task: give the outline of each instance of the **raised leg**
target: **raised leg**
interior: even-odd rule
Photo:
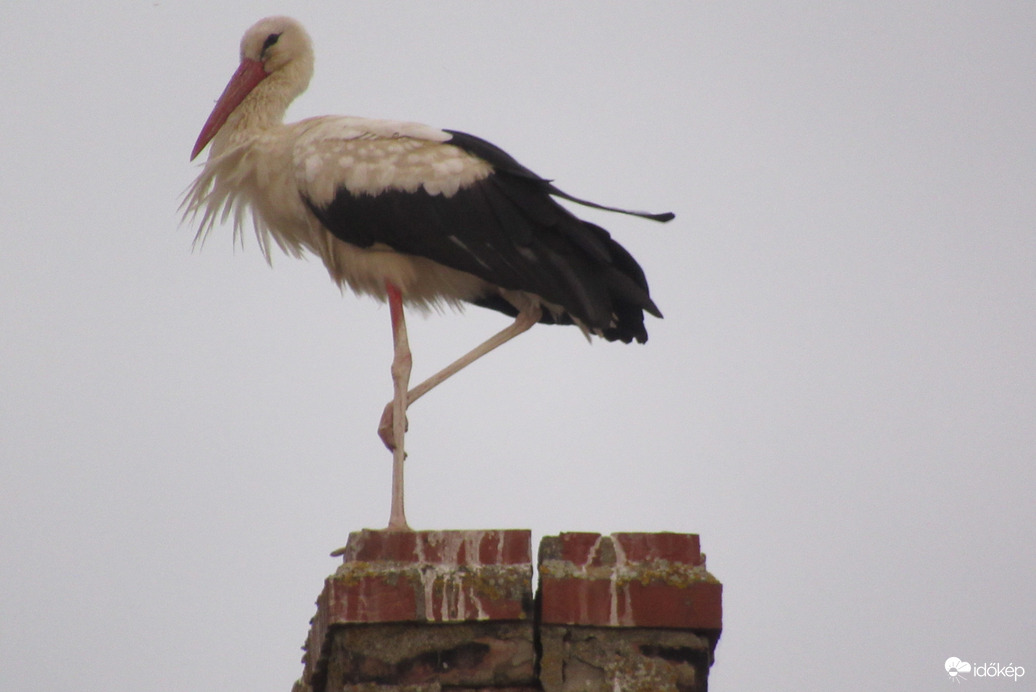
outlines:
[[[393,334],[394,354],[391,369],[394,391],[394,399],[389,405],[393,412],[393,421],[391,425],[392,445],[388,448],[393,451],[392,492],[389,529],[404,530],[409,529],[405,516],[404,505],[404,465],[405,457],[404,440],[406,425],[407,394],[412,364],[412,356],[409,348],[400,289],[386,282],[388,294]]]
[[[541,314],[541,309],[537,307],[520,312],[512,324],[491,337],[406,393],[404,406],[400,411],[398,397],[388,404],[384,410],[379,426],[379,435],[386,446],[396,454],[403,438],[394,432],[401,422],[404,429],[406,425],[405,410],[412,403],[442,382],[476,360],[527,330],[539,321]]]

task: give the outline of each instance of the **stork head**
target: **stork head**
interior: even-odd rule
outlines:
[[[299,22],[289,17],[276,16],[264,18],[249,28],[241,40],[240,51],[241,62],[219,99],[199,135],[191,155],[192,161],[220,131],[235,112],[240,109],[249,110],[262,119],[279,121],[290,102],[307,88],[313,72],[313,52],[309,36]],[[250,94],[254,94],[253,99],[245,100]]]

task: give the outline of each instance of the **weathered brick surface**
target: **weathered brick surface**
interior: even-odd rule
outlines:
[[[677,692],[705,692],[715,642],[708,636],[682,630],[634,628],[545,626],[541,630],[542,656],[540,667],[540,681],[545,692]]]
[[[365,683],[354,685],[348,685],[341,688],[341,692],[543,692],[539,686],[504,686],[478,687],[443,685],[435,683],[416,685],[382,685],[374,683]],[[310,692],[309,688],[297,687],[292,692]]]
[[[539,592],[540,682],[545,692],[705,692],[713,653],[722,628],[721,584],[706,571],[698,536],[690,534],[656,533],[620,533],[609,536],[593,533],[570,533],[542,539],[539,556]]]
[[[622,533],[609,536],[585,533],[569,533],[542,539],[539,558],[541,613],[541,623],[589,626],[649,627],[720,630],[722,625],[722,585],[707,572],[697,535],[662,533]]]
[[[658,692],[704,692],[722,624],[722,585],[707,572],[697,535],[668,533],[564,533],[541,541],[536,614],[533,610],[529,531],[466,531],[432,532],[362,531],[351,534],[340,569],[326,581],[306,647],[304,676],[294,692]]]
[[[343,564],[326,583],[319,610],[326,612],[332,623],[439,622],[459,622],[473,620],[519,620],[531,617],[531,561],[530,532],[526,530],[448,531],[398,532],[365,530],[351,534],[349,544],[342,550]]]
[[[333,554],[342,555],[345,563],[365,562],[378,563],[408,563],[458,565],[526,565],[531,563],[531,533],[527,530],[414,531],[368,530],[351,533],[348,545]]]
[[[330,677],[330,664],[345,670],[344,658],[353,661],[354,667],[338,676],[340,690],[344,684],[378,684],[384,680],[402,684],[439,684],[439,678],[419,679],[427,661],[437,658],[449,668],[454,657],[466,664],[476,657],[480,665],[496,671],[496,662],[515,641],[513,634],[501,641],[487,627],[483,641],[473,641],[466,648],[452,642],[450,630],[440,625],[473,622],[522,624],[523,650],[531,671],[533,653],[531,536],[528,530],[482,531],[362,531],[351,533],[347,547],[335,553],[343,555],[343,565],[325,581],[306,645],[304,682],[319,691]],[[366,649],[345,655],[344,650],[332,651],[331,647],[342,642],[365,642]],[[396,648],[396,656],[378,656],[368,650],[377,640],[385,650]],[[402,630],[385,630],[384,625],[407,622],[405,637]],[[409,641],[410,657],[399,654],[402,639]],[[529,678],[518,675],[514,680],[522,684]],[[505,675],[499,682],[513,681]],[[470,684],[482,684],[473,677]]]
[[[533,630],[531,622],[503,623],[480,622],[457,624],[398,624],[335,628],[332,633],[324,687],[325,692],[343,692],[361,684],[439,685],[444,689],[454,687],[535,685],[536,681],[534,666]]]

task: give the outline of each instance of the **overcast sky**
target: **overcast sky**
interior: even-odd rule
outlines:
[[[608,204],[677,213],[670,225],[588,211],[641,261],[665,320],[649,319],[646,346],[586,342],[577,329],[538,326],[414,405],[408,442],[408,516],[415,529],[531,528],[535,539],[565,531],[670,531],[700,533],[709,568],[724,584],[725,627],[709,689],[946,689],[946,658],[1026,666],[1029,675],[1010,689],[1036,689],[1036,551],[1036,227],[1036,3],[972,2],[184,2],[11,3],[3,12],[0,165],[0,689],[101,691],[290,690],[321,584],[350,531],[387,523],[391,459],[374,432],[391,390],[389,310],[371,299],[339,294],[319,262],[276,257],[271,271],[251,236],[236,249],[229,228],[218,229],[199,253],[178,215],[179,196],[199,170],[187,160],[196,136],[234,68],[241,33],[262,15],[291,14],[308,26],[317,54],[316,77],[288,118],[339,113],[420,121],[486,137],[570,193]],[[409,320],[417,382],[508,322],[497,313],[476,309]]]

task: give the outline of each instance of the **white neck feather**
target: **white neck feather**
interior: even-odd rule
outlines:
[[[313,55],[310,51],[294,57],[291,62],[282,66],[257,85],[233,112],[212,142],[211,157],[217,156],[229,147],[253,138],[282,124],[288,107],[308,86],[313,73]]]

